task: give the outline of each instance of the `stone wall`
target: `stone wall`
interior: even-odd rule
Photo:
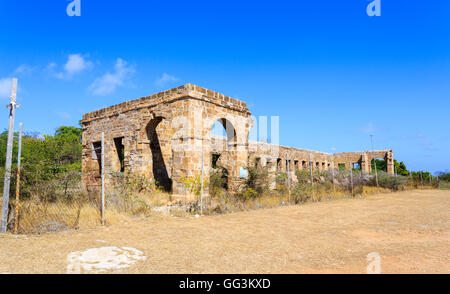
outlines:
[[[229,158],[230,184],[238,175],[240,166],[246,165],[248,158],[248,134],[252,124],[250,113],[244,102],[232,98],[191,84],[187,84],[180,87],[85,114],[82,121],[83,133],[82,141],[83,147],[82,163],[83,181],[88,190],[97,190],[100,184],[100,152],[94,150],[101,140],[101,132],[105,137],[105,169],[107,185],[112,181],[111,173],[122,171],[126,174],[132,173],[142,175],[164,187],[168,191],[178,195],[185,195],[186,191],[181,183],[182,178],[201,174],[202,151],[204,154],[205,170],[208,171],[211,165],[211,129],[215,121],[221,122],[227,129],[228,138],[226,148]],[[123,161],[121,160],[118,149],[119,141],[123,144]]]
[[[95,111],[83,115],[82,125],[83,129],[82,180],[87,189],[91,191],[98,190],[101,184],[101,149],[100,144],[102,131],[105,138],[105,164],[106,186],[112,182],[114,173],[135,174],[143,176],[176,195],[186,195],[187,192],[181,182],[182,178],[201,175],[202,153],[204,158],[204,171],[207,176],[212,166],[212,154],[220,155],[220,164],[228,169],[229,175],[229,188],[233,190],[239,179],[240,168],[255,163],[269,166],[274,180],[275,171],[285,171],[289,162],[290,171],[309,168],[311,161],[314,168],[322,170],[329,169],[334,161],[335,168],[340,163],[361,162],[364,171],[370,171],[369,161],[377,156],[388,159],[388,172],[393,172],[393,157],[392,150],[383,151],[342,153],[333,155],[326,153],[256,142],[249,142],[248,137],[252,124],[251,113],[244,102],[190,83],[176,88]],[[210,129],[217,120],[226,128],[226,138],[213,136]]]

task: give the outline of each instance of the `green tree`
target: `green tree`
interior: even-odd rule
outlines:
[[[411,173],[407,170],[406,166],[402,160],[400,163],[396,160],[394,158],[394,164],[396,168],[397,174],[403,176],[409,176],[410,174]]]

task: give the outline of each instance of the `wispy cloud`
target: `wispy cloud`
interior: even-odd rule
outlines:
[[[60,118],[65,119],[70,119],[71,117],[70,113],[66,112],[62,111],[64,112],[57,112],[57,114]]]
[[[158,78],[155,82],[155,83],[158,87],[162,87],[171,82],[175,82],[180,80],[179,79],[169,74],[165,73],[163,73],[161,77]]]
[[[33,67],[29,66],[25,64],[22,64],[15,69],[13,73],[14,75],[27,74],[31,73],[36,69]]]
[[[376,126],[372,123],[368,123],[367,125],[363,127],[358,129],[361,132],[365,133],[369,133],[371,134],[376,132],[380,130],[380,128]]]
[[[92,62],[87,60],[85,56],[80,55],[82,54],[69,54],[67,61],[64,65],[62,71],[57,72],[56,69],[58,67],[56,63],[52,62],[46,66],[46,71],[60,79],[69,79],[78,74],[88,69],[92,68],[93,64]]]
[[[120,58],[118,58],[114,67],[114,72],[111,73],[109,72],[98,78],[90,85],[89,90],[95,95],[107,95],[113,93],[117,87],[122,86],[131,76],[135,71],[134,66],[130,65],[125,61]]]
[[[11,78],[0,78],[0,98],[9,98],[11,94],[12,80]]]
[[[415,144],[416,146],[420,146],[426,150],[429,151],[436,151],[440,150],[427,136],[422,133],[417,133],[413,134],[409,134],[397,136],[391,136],[386,139],[389,141],[399,141],[397,140],[405,141],[409,141],[409,144]]]

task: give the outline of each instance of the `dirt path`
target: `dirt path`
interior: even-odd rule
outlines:
[[[378,197],[372,196],[362,199],[348,199],[224,215],[195,218],[173,218],[165,217],[134,221],[104,228],[45,234],[41,236],[25,236],[17,237],[9,234],[0,236],[0,273],[66,273],[68,264],[67,257],[71,252],[106,246],[129,247],[135,248],[145,255],[145,259],[139,260],[127,268],[107,271],[117,273],[365,273],[367,264],[366,256],[375,251],[381,256],[381,273],[450,273],[450,191],[423,190],[384,194]]]

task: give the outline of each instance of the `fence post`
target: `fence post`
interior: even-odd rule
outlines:
[[[21,163],[21,152],[22,134],[23,124],[21,123],[19,124],[20,128],[19,135],[18,149],[17,170],[16,191],[16,198],[15,213],[14,230],[14,234],[17,234],[18,230],[18,217],[19,211],[20,183]]]
[[[290,180],[289,176],[290,178],[290,174],[289,159],[288,154],[286,154],[287,171],[287,178],[288,194],[288,202],[290,205]]]
[[[333,192],[333,196],[336,197],[336,193],[334,179],[335,176],[334,171],[334,160],[332,160],[332,176]]]
[[[200,213],[202,216],[203,212],[203,198],[204,180],[204,151],[202,146],[202,150],[201,173],[201,192],[200,209]]]
[[[423,190],[423,182],[422,171],[420,171],[419,174],[420,175],[421,187]]]
[[[314,192],[313,171],[313,166],[312,155],[310,152],[310,172],[311,180],[311,184],[312,192],[311,190],[313,201],[314,199]]]
[[[105,174],[104,165],[105,155],[104,157],[105,151],[104,136],[104,132],[102,132],[101,139],[101,180],[102,184],[101,191],[101,213],[102,225],[105,225]]]
[[[352,164],[350,161],[350,170],[351,186],[351,195],[353,198],[353,177],[352,168]]]

